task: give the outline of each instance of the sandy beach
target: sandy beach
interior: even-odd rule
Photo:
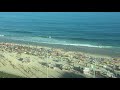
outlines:
[[[101,56],[93,55],[80,52],[70,51],[66,51],[62,49],[57,49],[48,47],[38,46],[27,45],[11,43],[0,43],[0,71],[3,72],[19,76],[27,78],[119,78],[120,76],[120,58],[116,58]]]

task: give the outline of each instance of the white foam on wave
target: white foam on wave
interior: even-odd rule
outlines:
[[[101,46],[89,44],[83,44],[75,43],[64,41],[62,41],[54,39],[38,38],[36,37],[37,38],[33,37],[35,38],[28,37],[24,38],[19,37],[21,38],[16,38],[12,37],[14,38],[11,37],[11,39],[23,41],[27,41],[40,43],[53,44],[63,45],[67,45],[70,46],[68,45],[75,46],[80,46],[89,47],[102,48],[112,48],[112,46]],[[49,38],[51,38],[50,36]]]
[[[79,46],[91,47],[102,48],[112,48],[112,46],[99,46],[88,44],[64,44],[66,45]]]
[[[101,48],[112,48],[112,46],[98,46],[87,44],[73,44],[61,43],[54,43],[50,42],[52,43],[46,42],[40,42],[43,43],[54,44],[65,45],[78,46],[90,47]]]
[[[5,35],[0,35],[1,37]]]

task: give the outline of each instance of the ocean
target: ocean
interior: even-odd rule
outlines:
[[[103,55],[116,56],[120,57],[120,12],[0,12],[0,42],[10,42],[27,43],[32,44],[32,43],[41,45],[54,47],[65,48],[71,50],[82,51],[88,53],[101,54]]]

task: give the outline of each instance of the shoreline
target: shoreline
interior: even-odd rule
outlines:
[[[118,57],[114,57],[116,56],[112,57],[108,55],[95,54],[87,52],[83,52],[79,50],[78,51],[63,49],[65,48],[61,48],[53,47],[45,46],[41,45],[43,46],[37,45],[32,44],[34,45],[31,44],[22,44],[24,43],[20,44],[11,42],[13,43],[6,43],[2,42],[2,43],[0,41],[0,44],[4,44],[14,45],[26,47],[35,48],[39,49],[42,48],[50,49],[53,48],[51,49],[61,50],[67,52],[73,52],[85,54],[91,56],[99,57],[110,58],[120,58]]]
[[[83,77],[85,78],[90,77],[94,77],[94,71],[96,74],[95,78],[96,77],[114,77],[112,78],[119,77],[120,75],[120,58],[116,57],[116,58],[109,57],[97,55],[84,53],[83,52],[67,51],[63,50],[65,49],[57,49],[49,47],[43,46],[38,46],[22,44],[10,43],[0,43],[0,71],[4,71],[4,72],[12,74],[19,75],[23,77],[31,78],[33,77],[38,78],[38,77],[42,78],[46,78],[48,77],[53,78],[66,77],[74,77],[72,78],[79,77]],[[49,71],[49,75],[48,73]]]
[[[28,45],[37,46],[48,47],[58,49],[64,49],[66,51],[70,51],[79,52],[91,54],[103,56],[112,57],[114,57],[112,58],[116,57],[120,58],[120,48],[101,48],[93,47],[81,46],[77,46],[67,45],[57,44],[43,43],[34,42],[24,41],[14,40],[6,39],[2,39],[4,40],[0,40],[0,43],[15,43],[16,45],[16,43],[20,45],[22,44],[23,45]]]

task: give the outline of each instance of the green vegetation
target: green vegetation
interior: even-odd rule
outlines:
[[[23,77],[11,74],[10,74],[0,71],[0,78],[23,78]]]

